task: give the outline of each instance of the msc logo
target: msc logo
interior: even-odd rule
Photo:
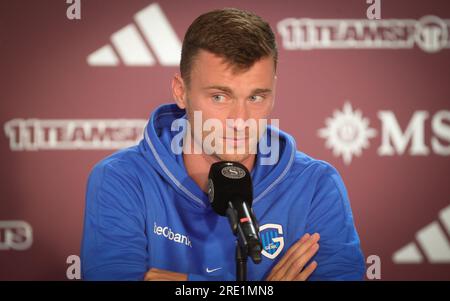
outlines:
[[[381,123],[381,129],[379,130],[381,138],[381,144],[377,150],[378,156],[387,156],[402,155],[407,151],[412,156],[427,156],[432,152],[437,155],[444,156],[450,156],[450,111],[446,110],[442,110],[437,112],[430,118],[432,134],[428,146],[425,139],[425,125],[430,114],[426,111],[418,110],[413,113],[404,131],[402,129],[393,111],[378,111],[377,116]],[[326,127],[318,130],[318,136],[326,140],[325,147],[332,149],[334,156],[342,156],[344,163],[348,165],[351,163],[353,156],[360,156],[363,150],[370,146],[369,140],[377,135],[378,131],[370,127],[370,123],[369,119],[363,116],[361,110],[354,110],[349,102],[346,102],[342,110],[335,110],[332,117],[325,119]]]
[[[369,120],[363,117],[361,111],[358,110],[354,111],[350,103],[346,101],[342,111],[336,110],[333,114],[333,118],[327,118],[325,122],[327,127],[319,130],[319,136],[326,139],[326,147],[333,149],[333,154],[336,156],[342,156],[345,164],[349,164],[351,162],[353,154],[359,156],[364,148],[368,148],[369,144],[369,139],[376,135],[376,130],[369,127]]]
[[[274,259],[280,254],[284,247],[284,242],[282,226],[278,224],[265,224],[260,227],[260,235],[263,247],[262,254],[266,257],[270,259]]]
[[[119,56],[126,66],[154,66],[157,60],[162,66],[176,66],[179,64],[181,52],[181,43],[166,17],[158,4],[154,3],[139,11],[134,17],[137,27],[132,23],[112,34],[111,38],[112,46],[108,44],[102,47],[89,55],[87,59],[88,64],[92,66],[115,66],[119,65]],[[138,30],[138,27],[146,41],[145,42]],[[150,51],[148,45],[153,50],[154,56]]]

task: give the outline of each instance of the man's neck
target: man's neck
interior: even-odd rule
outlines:
[[[204,154],[189,154],[183,153],[184,164],[188,174],[197,184],[204,192],[208,192],[207,191],[208,176],[210,168],[213,163],[221,161],[219,158],[212,156]],[[254,166],[255,162],[256,155],[251,155],[242,162],[239,162],[242,164],[251,172]]]

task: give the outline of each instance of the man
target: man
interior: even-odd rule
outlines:
[[[328,163],[316,160],[296,150],[294,138],[272,126],[250,132],[244,120],[266,121],[274,105],[276,81],[277,49],[274,35],[269,25],[259,17],[251,13],[235,9],[222,9],[203,14],[191,24],[183,41],[180,72],[173,77],[172,89],[176,104],[159,106],[152,114],[139,145],[117,152],[96,165],[89,178],[86,196],[86,206],[82,252],[82,271],[84,280],[234,280],[236,276],[234,259],[235,239],[226,218],[218,215],[211,209],[206,191],[210,166],[215,162],[226,160],[240,162],[251,172],[254,194],[253,208],[260,225],[263,248],[261,264],[248,263],[248,280],[362,280],[364,273],[364,262],[345,186],[337,171]],[[213,144],[204,143],[213,128],[200,131],[201,135],[194,135],[200,112],[203,124],[210,120],[219,121],[220,129]],[[269,164],[263,162],[261,138],[269,139],[278,136],[275,160]],[[182,151],[177,151],[177,137],[182,134]],[[176,123],[181,120],[186,125],[181,132]],[[257,152],[250,152],[257,143]],[[194,151],[199,145],[201,152]]]

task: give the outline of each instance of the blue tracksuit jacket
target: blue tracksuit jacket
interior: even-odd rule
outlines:
[[[235,280],[235,238],[232,234],[227,219],[214,213],[209,204],[208,197],[188,175],[185,169],[182,156],[171,151],[171,141],[174,135],[171,126],[173,120],[185,117],[185,111],[172,104],[161,106],[154,111],[144,132],[144,137],[138,145],[119,151],[99,162],[93,169],[88,179],[83,236],[81,249],[82,277],[87,280],[141,280],[149,269],[154,267],[188,274],[189,280]],[[259,153],[251,174],[254,188],[253,208],[260,225],[261,238],[264,250],[262,263],[255,265],[249,258],[248,265],[248,280],[264,280],[274,266],[294,243],[306,233],[318,232],[321,236],[320,249],[314,258],[319,265],[308,280],[361,280],[364,276],[365,266],[358,235],[355,228],[348,197],[343,181],[335,168],[323,161],[316,160],[297,150],[294,138],[279,130],[280,152],[278,163],[274,165],[262,165]]]

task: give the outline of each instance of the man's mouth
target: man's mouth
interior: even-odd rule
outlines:
[[[244,138],[238,137],[240,138],[234,137],[229,137],[231,138],[224,137],[223,140],[232,145],[243,145],[248,139],[248,137],[242,137]]]

